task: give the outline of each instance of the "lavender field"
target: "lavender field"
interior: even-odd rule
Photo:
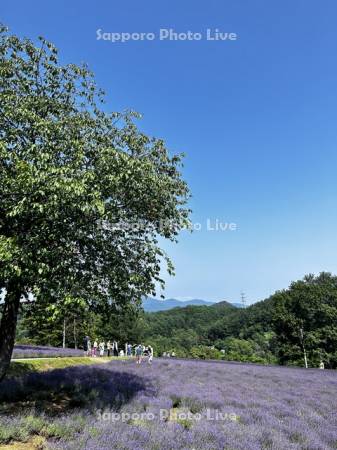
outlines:
[[[49,357],[47,358],[62,357],[83,356],[83,350],[78,350],[66,348],[65,349],[56,347],[39,346],[31,345],[15,345],[13,354],[12,358],[15,359],[34,358]]]
[[[196,361],[156,360],[152,367],[145,364],[138,366],[132,361],[113,361],[102,366],[80,366],[44,373],[33,373],[22,379],[7,380],[0,387],[0,442],[29,441],[35,435],[43,437],[45,448],[56,450],[108,450],[117,449],[140,450],[145,449],[158,450],[181,449],[211,450],[257,450],[261,449],[282,450],[324,450],[337,448],[337,416],[335,410],[337,402],[337,373],[333,371],[324,371]]]

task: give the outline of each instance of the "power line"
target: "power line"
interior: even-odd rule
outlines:
[[[241,295],[241,304],[243,308],[246,308],[246,295],[242,290]]]

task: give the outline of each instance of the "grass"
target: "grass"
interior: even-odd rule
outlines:
[[[69,357],[61,358],[28,359],[12,361],[10,367],[7,377],[15,377],[22,376],[28,373],[33,372],[42,372],[57,369],[61,369],[74,366],[82,365],[86,365],[99,364],[106,363],[114,359],[124,359],[120,357],[119,358],[109,357],[111,358],[103,357],[99,357],[95,358],[89,357]]]
[[[79,421],[66,424],[56,424],[51,422],[49,418],[45,417],[38,417],[31,415],[29,415],[21,418],[19,426],[15,427],[11,426],[0,429],[0,450],[43,450],[47,448],[46,441],[49,437],[57,440],[62,438],[69,439],[72,435],[74,431],[79,432],[85,424],[79,420]]]
[[[1,445],[0,443],[0,450],[42,450],[46,448],[45,445],[45,438],[38,436],[36,436],[26,442],[13,442],[9,444]]]

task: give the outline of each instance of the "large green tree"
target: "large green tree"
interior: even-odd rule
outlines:
[[[135,126],[136,113],[106,113],[102,104],[104,95],[96,86],[93,76],[86,66],[60,65],[56,48],[41,37],[39,44],[10,35],[3,26],[0,31],[0,287],[5,294],[0,331],[0,380],[4,377],[9,364],[14,343],[17,317],[21,299],[31,294],[36,302],[63,307],[65,298],[82,298],[89,306],[108,305],[121,307],[138,302],[142,295],[153,294],[157,282],[161,283],[160,270],[162,260],[166,260],[169,272],[173,271],[170,261],[158,245],[158,235],[174,240],[182,227],[187,226],[188,212],[185,206],[188,196],[188,188],[181,176],[181,155],[170,155],[162,139],[149,138]]]
[[[305,365],[307,360],[308,366],[317,367],[322,359],[327,367],[337,368],[337,277],[323,271],[319,276],[308,275],[302,280],[291,283],[289,289],[278,292],[272,297],[274,306],[273,315],[273,323],[277,341],[277,351],[280,362],[286,364]]]

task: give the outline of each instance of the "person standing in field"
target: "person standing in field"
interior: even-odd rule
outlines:
[[[91,355],[92,350],[92,346],[90,338],[88,338],[87,346],[88,346],[87,352],[87,356],[90,357]]]
[[[152,365],[150,364],[152,364],[154,351],[152,346],[148,346],[148,364]]]
[[[98,344],[97,340],[95,340],[93,345],[92,356],[95,357],[97,356],[97,352]]]
[[[149,358],[150,354],[150,351],[148,346],[144,347],[146,348],[143,347],[143,356]]]
[[[85,336],[83,340],[83,349],[85,356],[88,356],[88,345],[89,337],[87,336]]]
[[[128,344],[127,349],[127,356],[130,357],[132,356],[132,345],[130,344]]]
[[[101,341],[99,345],[99,351],[100,357],[103,357],[104,356],[105,346],[105,342],[103,341]]]
[[[110,340],[107,342],[107,356],[110,357],[112,346]]]
[[[141,364],[142,361],[143,349],[141,345],[138,345],[136,348],[136,362],[137,364]]]

